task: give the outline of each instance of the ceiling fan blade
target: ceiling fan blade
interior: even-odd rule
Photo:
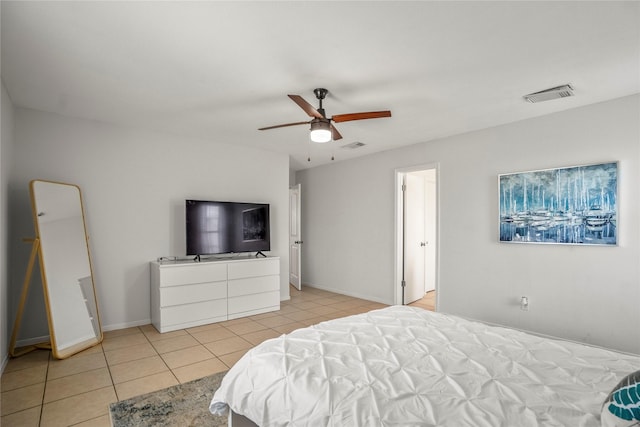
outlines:
[[[338,131],[333,125],[330,126],[332,133],[332,140],[336,141],[337,140],[342,139],[342,136]]]
[[[322,114],[319,112],[310,104],[299,95],[288,95],[291,99],[307,113],[310,117],[319,118],[324,118]]]
[[[364,112],[358,113],[340,114],[332,117],[332,120],[337,123],[341,122],[357,120],[369,119],[380,118],[391,117],[391,112],[387,110],[385,111]]]
[[[266,130],[284,127],[294,126],[297,125],[308,124],[311,122],[307,121],[303,121],[305,122],[299,122],[284,124],[271,126],[267,127],[260,128],[257,130]]]

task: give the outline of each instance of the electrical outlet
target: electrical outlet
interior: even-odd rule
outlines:
[[[525,311],[529,311],[529,298],[526,296],[522,296],[520,300],[520,306],[521,310]]]

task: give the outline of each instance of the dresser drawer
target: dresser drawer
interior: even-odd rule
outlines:
[[[201,263],[203,264],[185,265],[180,265],[163,268],[160,275],[160,287],[161,287],[222,281],[227,280],[227,263]]]
[[[197,322],[202,320],[223,317],[227,316],[227,299],[214,300],[182,305],[167,307],[161,309],[162,325],[167,326],[191,322]]]
[[[216,299],[226,299],[227,295],[227,281],[221,281],[223,282],[203,283],[179,286],[166,287],[160,288],[160,307],[166,307]]]
[[[238,313],[256,311],[271,307],[279,307],[280,301],[280,295],[279,291],[273,291],[261,293],[241,296],[233,297],[229,297],[228,302],[228,314],[230,315]]]
[[[259,260],[237,262],[232,262],[228,264],[228,280],[252,277],[274,275],[279,275],[279,259],[261,259]]]
[[[232,297],[265,292],[272,291],[279,291],[279,276],[273,276],[255,277],[242,279],[230,280],[228,283],[228,296]]]

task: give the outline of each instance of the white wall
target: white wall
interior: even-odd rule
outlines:
[[[440,262],[438,293],[439,311],[584,342],[640,353],[640,329],[637,316],[640,297],[640,185],[640,96],[636,95],[603,103],[364,157],[298,172],[296,179],[303,186],[303,282],[315,286],[388,303],[393,303],[394,263],[394,169],[421,164],[439,163],[440,219]],[[497,175],[503,173],[604,162],[619,161],[619,245],[614,247],[508,244],[498,243],[498,214]],[[530,297],[530,312],[519,310],[518,299],[523,295]]]
[[[29,247],[20,242],[20,238],[34,235],[28,191],[29,180],[40,179],[76,184],[82,189],[101,318],[105,330],[150,323],[150,305],[149,262],[161,256],[184,255],[184,200],[188,198],[211,200],[262,202],[271,204],[272,255],[281,256],[281,299],[289,299],[288,270],[288,207],[289,161],[286,155],[232,145],[120,127],[20,108],[15,108],[15,143],[10,184],[12,232],[10,250],[15,253],[11,274],[13,287],[20,286],[28,258]],[[21,331],[20,340],[48,334],[40,295],[36,296],[40,283],[36,275],[34,296],[29,301],[29,317]]]
[[[9,276],[7,256],[8,228],[8,185],[11,168],[11,154],[14,136],[13,124],[14,120],[14,113],[12,104],[3,82],[1,83],[0,127],[1,131],[0,142],[0,372],[2,372],[7,361],[8,347],[10,334],[13,324],[13,320],[9,308]]]

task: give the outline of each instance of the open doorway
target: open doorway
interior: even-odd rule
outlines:
[[[436,164],[431,164],[396,170],[396,261],[395,304],[409,304],[432,310],[437,309],[438,255],[438,169]]]

